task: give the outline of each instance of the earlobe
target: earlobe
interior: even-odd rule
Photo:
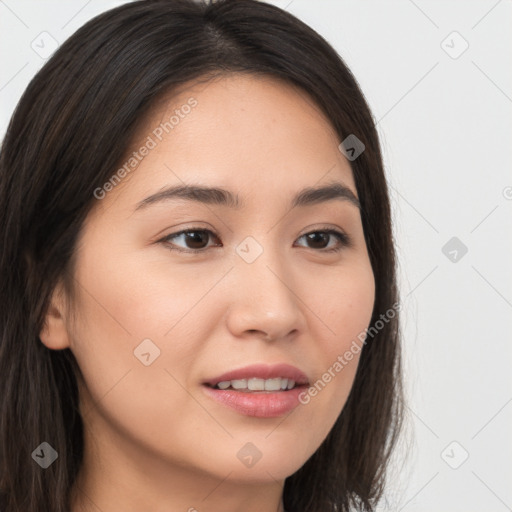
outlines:
[[[39,335],[41,342],[48,348],[54,350],[61,350],[69,347],[69,336],[67,331],[65,311],[63,305],[63,303],[60,298],[58,286],[54,293],[46,315],[44,324]]]

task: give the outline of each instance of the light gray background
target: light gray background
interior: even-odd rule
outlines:
[[[382,509],[408,512],[477,511],[488,512],[512,510],[512,389],[510,385],[512,304],[512,182],[510,146],[512,142],[512,30],[512,4],[511,0],[453,1],[400,0],[392,1],[276,0],[271,2],[290,11],[321,33],[339,52],[356,76],[372,108],[381,138],[391,191],[400,268],[409,424],[393,468],[393,477]],[[64,2],[33,0],[0,0],[0,139],[23,89],[46,60],[38,54],[51,50],[52,38],[61,43],[92,16],[124,1],[76,0]],[[442,248],[455,236],[455,245]]]

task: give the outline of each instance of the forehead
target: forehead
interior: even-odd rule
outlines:
[[[138,154],[134,169],[105,199],[110,200],[119,193],[132,204],[137,203],[144,194],[148,195],[165,186],[192,183],[224,187],[261,200],[270,199],[272,194],[291,193],[301,188],[339,179],[356,194],[350,164],[338,149],[339,142],[337,134],[327,118],[305,91],[273,77],[242,74],[229,74],[212,80],[183,84],[168,97],[160,99],[152,108],[141,124],[131,151]],[[145,145],[149,149],[141,152]]]

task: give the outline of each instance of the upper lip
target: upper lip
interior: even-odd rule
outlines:
[[[268,379],[280,377],[287,378],[295,381],[296,385],[301,385],[308,384],[308,379],[305,373],[291,365],[282,363],[273,365],[263,364],[257,364],[243,367],[229,371],[215,377],[205,380],[204,383],[213,386],[217,385],[219,382],[243,379],[255,378]]]

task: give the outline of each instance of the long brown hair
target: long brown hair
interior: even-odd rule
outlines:
[[[395,255],[388,194],[378,137],[370,110],[353,75],[333,48],[312,29],[287,12],[269,4],[252,0],[220,0],[208,3],[189,0],[142,0],[123,5],[91,19],[64,43],[33,78],[19,102],[9,124],[0,155],[0,305],[0,489],[4,495],[3,512],[68,512],[70,493],[83,457],[82,419],[78,411],[77,375],[80,370],[71,350],[50,351],[38,340],[53,288],[62,277],[68,292],[73,292],[73,253],[84,220],[95,203],[94,191],[112,176],[145,114],[161,98],[178,85],[203,76],[233,72],[259,73],[285,80],[305,90],[331,122],[341,140],[354,133],[366,149],[351,165],[360,202],[363,228],[376,283],[376,297],[371,325],[398,303],[395,270]],[[365,342],[349,399],[327,438],[305,464],[284,482],[284,508],[294,512],[343,512],[354,506],[360,510],[373,511],[385,485],[385,471],[402,422],[402,392],[398,313]],[[31,459],[34,449],[45,441],[58,451],[58,462],[44,470]]]

